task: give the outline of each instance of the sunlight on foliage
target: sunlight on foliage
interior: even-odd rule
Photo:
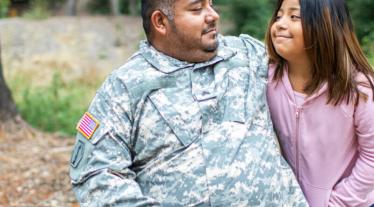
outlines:
[[[32,19],[44,19],[48,18],[51,14],[48,7],[48,2],[45,0],[33,0],[31,3],[31,8],[23,14],[24,19],[25,18]]]
[[[1,0],[0,3],[0,18],[8,17],[7,16],[10,2],[10,0]]]
[[[78,121],[87,108],[90,101],[94,95],[96,89],[101,81],[97,79],[97,83],[94,87],[92,84],[86,84],[80,80],[68,81],[63,80],[59,72],[55,72],[52,79],[48,85],[44,86],[30,86],[24,79],[27,77],[20,77],[12,82],[11,86],[14,90],[15,98],[18,108],[23,118],[34,127],[49,132],[57,132],[64,135],[73,135],[76,133],[75,126]]]

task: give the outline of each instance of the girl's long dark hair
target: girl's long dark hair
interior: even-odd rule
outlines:
[[[374,72],[362,50],[354,32],[351,18],[344,0],[299,0],[301,9],[301,18],[305,44],[307,53],[312,65],[312,78],[309,82],[304,90],[309,95],[315,92],[321,87],[325,81],[328,85],[328,104],[336,105],[340,103],[344,100],[348,103],[353,100],[358,104],[359,98],[362,97],[367,100],[368,95],[359,91],[358,84],[371,88],[374,101],[374,87],[373,83],[374,77]],[[268,26],[266,37],[266,44],[269,57],[269,63],[277,65],[273,81],[278,81],[283,76],[286,60],[277,54],[271,39],[271,34],[270,30],[275,21],[278,11],[282,4],[283,0],[278,0],[277,6]],[[361,73],[368,79],[364,83],[356,81],[356,74]]]

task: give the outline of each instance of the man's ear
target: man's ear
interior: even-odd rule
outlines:
[[[153,26],[154,30],[154,32],[162,35],[166,35],[167,33],[167,27],[169,23],[167,18],[161,11],[157,10],[153,12],[151,16],[151,22]]]

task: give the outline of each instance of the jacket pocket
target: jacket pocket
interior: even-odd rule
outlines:
[[[183,99],[178,99],[175,94],[171,94],[164,90],[168,89],[163,89],[156,91],[148,96],[152,103],[155,107],[161,116],[165,121],[182,144],[182,145],[187,146],[191,144],[196,138],[200,136],[202,124],[201,119],[201,114],[198,106],[196,102],[194,102],[193,98],[188,96],[180,96],[182,97],[187,97]]]
[[[76,142],[73,149],[71,156],[70,163],[70,169],[69,173],[73,184],[76,184],[81,182],[86,179],[85,178],[85,174],[87,171],[87,167],[86,167],[89,154],[91,153],[94,147],[95,146],[80,134],[78,133],[77,135]]]
[[[302,185],[304,193],[310,206],[313,207],[328,207],[330,197],[332,190],[332,188],[326,188],[318,187],[304,182],[300,185]]]

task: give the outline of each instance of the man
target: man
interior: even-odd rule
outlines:
[[[82,206],[293,206],[303,206],[307,205],[291,171],[280,155],[276,142],[265,101],[267,66],[264,49],[261,43],[247,36],[239,38],[218,36],[216,26],[219,16],[212,7],[212,2],[207,0],[142,0],[142,11],[143,25],[149,41],[140,43],[140,50],[123,66],[111,74],[106,80],[78,125],[77,141],[72,155],[70,175],[77,198]]]

